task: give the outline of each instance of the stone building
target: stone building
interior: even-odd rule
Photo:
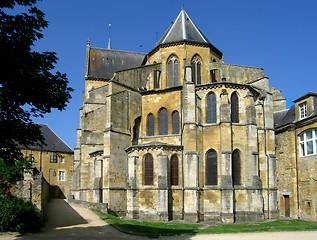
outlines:
[[[280,217],[287,217],[313,220],[317,219],[317,131],[317,93],[309,93],[294,101],[295,105],[287,110],[274,113],[276,134],[276,152],[278,160],[278,198],[280,213]]]
[[[285,109],[285,99],[278,90],[271,87],[263,69],[223,63],[222,52],[213,45],[195,24],[183,9],[154,48],[147,54],[91,47],[88,41],[87,48],[85,86],[83,104],[80,110],[80,124],[77,134],[77,145],[75,149],[73,191],[75,199],[92,202],[108,203],[109,209],[127,217],[154,220],[162,220],[183,219],[187,221],[214,221],[218,222],[257,221],[278,217],[277,194],[275,140],[273,117],[273,112]]]
[[[26,148],[22,148],[21,151],[23,155],[27,157],[34,162],[34,167],[39,171],[50,186],[51,197],[56,198],[65,198],[71,194],[71,186],[72,182],[74,153],[47,125],[40,125],[42,134],[45,140],[46,146],[33,145]]]

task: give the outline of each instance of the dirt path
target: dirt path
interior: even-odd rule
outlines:
[[[57,240],[61,239],[65,240],[80,239],[110,239],[115,240],[128,239],[149,239],[148,237],[144,237],[125,234],[117,230],[103,221],[92,211],[78,205],[70,205],[64,200],[52,200],[49,205],[48,210],[48,217],[45,228],[39,233],[20,236],[17,234],[10,234],[0,235],[0,240],[11,240],[15,239],[28,240],[34,239],[49,240],[53,239]],[[257,240],[317,240],[317,232],[267,232],[265,233],[254,233],[232,234],[201,235],[187,236],[158,237],[158,239],[175,240]]]

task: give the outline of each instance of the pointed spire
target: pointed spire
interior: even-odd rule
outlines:
[[[172,25],[163,36],[159,42],[157,43],[160,44],[164,44],[178,42],[184,41],[200,43],[206,44],[210,44],[210,42],[204,35],[201,31],[194,23],[184,9],[184,7],[183,6],[181,11]]]
[[[108,28],[109,32],[108,30],[108,36],[109,34],[108,39],[108,44],[107,49],[112,49],[111,42],[111,23],[109,23]]]

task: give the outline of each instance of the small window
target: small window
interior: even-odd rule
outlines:
[[[147,135],[150,136],[154,136],[154,117],[152,113],[150,113],[149,115],[148,113],[147,122]]]
[[[171,184],[172,186],[179,185],[179,163],[177,155],[172,155],[171,160]]]
[[[143,167],[144,173],[144,185],[153,185],[153,156],[149,153],[144,156],[144,163]]]
[[[211,71],[210,69],[210,82],[213,83],[218,82],[220,79],[220,70],[216,69],[212,69]]]
[[[310,155],[317,154],[317,128],[313,129],[310,129],[303,133],[299,136],[300,152],[301,156],[306,156]]]
[[[65,181],[65,171],[59,171],[59,181]]]
[[[57,153],[55,152],[51,152],[50,155],[50,162],[53,163],[57,163]]]
[[[168,133],[168,113],[167,109],[163,108],[159,110],[159,135],[167,135]]]
[[[299,104],[299,113],[300,119],[306,118],[307,116],[307,102],[303,102],[305,103]]]
[[[65,157],[63,156],[61,156],[61,163],[65,163]]]
[[[154,73],[154,89],[156,89],[160,88],[160,80],[161,72],[159,70],[155,70]]]
[[[178,111],[174,111],[172,115],[172,121],[173,127],[172,125],[173,129],[173,134],[179,134],[180,130],[179,116],[179,112]]]

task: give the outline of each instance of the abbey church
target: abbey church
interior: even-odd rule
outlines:
[[[185,10],[181,10],[176,19],[148,54],[93,47],[87,42],[85,84],[83,104],[80,110],[80,125],[77,132],[77,145],[75,149],[73,188],[74,199],[97,203],[108,203],[108,208],[120,215],[135,219],[143,219],[164,221],[181,219],[191,222],[207,221],[224,222],[247,221],[259,221],[278,217],[278,203],[277,162],[274,123],[274,112],[280,112],[286,108],[286,100],[277,89],[271,87],[263,69],[224,63],[223,54],[201,31],[195,24]]]

